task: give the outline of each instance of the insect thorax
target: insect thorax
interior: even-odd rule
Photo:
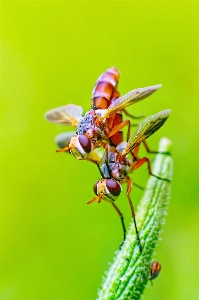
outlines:
[[[105,179],[106,178],[114,178],[116,180],[120,181],[124,180],[126,175],[127,175],[129,171],[129,167],[126,165],[115,162],[116,163],[113,163],[103,164],[101,168],[102,173]]]
[[[80,119],[77,128],[77,134],[80,135],[87,135],[92,141],[93,142],[104,139],[105,135],[104,130],[105,124],[103,123],[98,126],[96,122],[98,117],[97,116],[93,111],[94,110],[90,110],[85,116]]]
[[[102,161],[102,166],[101,168],[104,178],[114,178],[114,179],[119,181],[123,180],[129,171],[128,162],[128,160],[126,156],[125,159],[121,159],[121,155],[120,154],[115,147],[110,147],[108,153],[108,164],[107,161],[107,156],[105,152]]]

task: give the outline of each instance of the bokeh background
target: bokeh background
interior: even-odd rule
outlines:
[[[121,241],[122,233],[120,221],[110,205],[106,203],[85,205],[94,196],[92,188],[94,182],[100,178],[96,166],[84,161],[79,161],[67,154],[57,154],[54,138],[58,133],[73,129],[51,124],[44,120],[44,112],[52,108],[71,103],[80,104],[86,112],[90,107],[91,91],[98,76],[109,67],[116,66],[122,71],[118,89],[123,94],[135,88],[162,83],[162,89],[152,96],[128,109],[136,115],[144,113],[146,116],[168,108],[172,108],[172,114],[167,122],[148,142],[152,149],[157,149],[159,139],[163,136],[169,137],[173,143],[173,154],[175,165],[169,214],[154,258],[159,260],[162,265],[161,275],[144,292],[145,299],[199,299],[199,244],[198,233],[199,205],[198,196],[199,192],[198,177],[199,117],[199,1],[16,1],[1,1],[1,152],[0,249],[0,300],[33,300],[95,299],[102,277]],[[118,201],[118,205],[124,213],[126,224],[130,223],[130,211],[124,193]],[[146,166],[133,175],[134,180],[144,185],[147,179]],[[135,206],[139,203],[141,192],[135,188],[132,195]]]

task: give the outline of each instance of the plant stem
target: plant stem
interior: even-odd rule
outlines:
[[[136,215],[136,219],[143,250],[140,253],[138,246],[133,222],[132,222],[128,231],[126,239],[121,249],[115,253],[115,258],[107,273],[103,281],[102,287],[98,294],[98,300],[133,299],[138,300],[143,293],[145,287],[150,276],[150,268],[153,251],[158,241],[161,227],[165,220],[165,216],[167,212],[168,203],[170,196],[170,182],[158,179],[154,176],[150,176],[142,199],[138,208],[138,212]],[[171,180],[173,167],[173,161],[171,156],[166,154],[157,154],[153,167],[153,174]],[[159,152],[166,152],[170,153],[171,143],[167,138],[161,138],[159,145]]]

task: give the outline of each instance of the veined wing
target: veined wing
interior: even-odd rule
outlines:
[[[126,155],[135,148],[142,142],[150,136],[162,126],[167,119],[171,112],[171,110],[167,109],[169,110],[164,110],[154,115],[152,115],[147,118],[141,122],[136,130],[130,138],[125,149],[123,151],[121,155],[124,156]]]
[[[162,86],[161,84],[157,85],[156,85],[143,88],[139,88],[131,91],[125,95],[120,97],[117,99],[109,106],[101,117],[101,119],[109,118],[111,115],[125,108],[126,107],[131,105],[151,95],[152,94]]]
[[[72,104],[70,104],[68,105],[56,108],[45,113],[45,118],[49,121],[54,123],[66,125],[70,125],[76,127],[82,115],[83,111],[82,107]]]
[[[61,133],[55,137],[55,142],[59,148],[64,148],[69,146],[69,142],[70,138],[71,138],[76,135],[76,132],[74,131],[69,132],[71,131],[67,132],[65,132]]]

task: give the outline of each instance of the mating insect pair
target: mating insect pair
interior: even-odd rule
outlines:
[[[141,122],[134,134],[130,138],[130,120],[122,121],[121,111],[131,116],[124,108],[143,99],[155,92],[162,85],[158,85],[134,90],[121,97],[116,89],[119,74],[118,70],[114,68],[110,68],[100,76],[94,88],[92,95],[92,109],[82,117],[82,108],[73,104],[58,108],[46,113],[47,120],[56,123],[75,126],[77,129],[76,135],[69,138],[67,133],[58,137],[58,143],[61,147],[60,152],[68,151],[78,159],[85,159],[97,164],[103,179],[97,182],[94,186],[94,190],[97,196],[87,203],[89,204],[98,199],[98,203],[103,199],[112,203],[121,218],[122,224],[124,231],[124,240],[126,232],[122,214],[116,206],[114,202],[121,193],[121,184],[127,182],[127,196],[131,209],[137,235],[138,243],[141,251],[142,249],[136,224],[134,208],[130,198],[130,194],[132,187],[132,181],[128,175],[147,161],[149,173],[153,176],[148,158],[137,159],[137,154],[140,143],[145,143],[145,140],[163,125],[170,113],[170,110],[166,110],[150,117]],[[127,143],[123,142],[121,129],[126,125],[128,126],[127,135]],[[106,150],[103,159],[94,150],[101,146]],[[132,153],[133,159],[131,160],[127,157],[128,153]]]
[[[152,86],[150,87],[137,89],[130,92],[123,96],[118,98],[119,94],[116,89],[117,81],[119,77],[119,71],[114,68],[110,68],[99,77],[92,94],[92,109],[83,116],[82,117],[83,109],[79,106],[72,104],[57,108],[50,111],[45,114],[46,117],[49,121],[60,124],[73,126],[77,128],[76,135],[71,138],[67,147],[64,148],[60,151],[68,151],[78,159],[85,159],[93,162],[97,162],[93,158],[92,151],[99,147],[104,145],[103,141],[105,141],[112,145],[118,145],[122,140],[122,135],[121,130],[124,126],[128,126],[128,138],[130,134],[130,121],[128,120],[122,121],[120,112],[122,111],[129,115],[124,108],[139,101],[149,96],[162,86],[160,85]]]

